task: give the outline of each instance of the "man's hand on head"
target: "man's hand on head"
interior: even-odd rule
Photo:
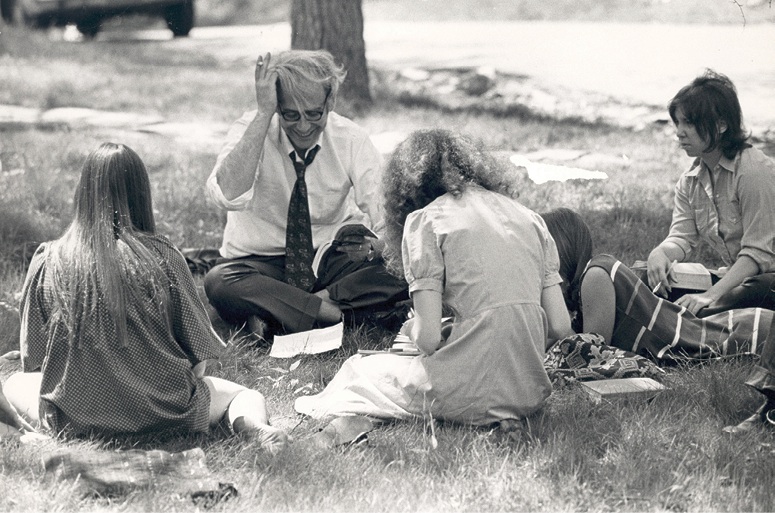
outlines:
[[[277,89],[276,84],[279,76],[271,65],[271,53],[268,53],[264,56],[259,55],[257,59],[255,71],[255,86],[258,111],[271,115],[276,111],[278,106]]]

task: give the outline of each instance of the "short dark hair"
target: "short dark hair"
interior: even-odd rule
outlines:
[[[735,86],[728,77],[707,68],[706,71],[680,90],[669,102],[668,108],[671,119],[676,123],[676,111],[680,108],[689,123],[695,127],[699,135],[708,140],[707,152],[718,148],[726,158],[733,159],[737,153],[747,146],[748,135],[743,124],[743,117]],[[720,133],[719,126],[723,122],[726,126],[726,130]]]

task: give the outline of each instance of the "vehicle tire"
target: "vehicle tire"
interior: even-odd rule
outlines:
[[[102,21],[101,17],[95,15],[93,16],[88,16],[77,21],[76,26],[77,30],[87,39],[93,39],[99,32],[101,28],[101,23]]]
[[[3,21],[9,24],[13,24],[16,20],[14,20],[14,11],[16,0],[0,0],[0,14]]]
[[[175,37],[180,37],[187,36],[193,27],[194,23],[194,0],[186,0],[178,4],[166,8],[164,14],[164,18],[169,28]]]

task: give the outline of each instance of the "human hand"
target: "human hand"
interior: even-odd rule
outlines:
[[[255,87],[258,110],[267,113],[273,113],[277,110],[278,102],[276,85],[278,78],[276,71],[270,66],[271,60],[271,53],[268,53],[264,56],[259,55],[256,62],[255,73]]]
[[[675,304],[686,308],[690,312],[695,315],[697,315],[699,311],[713,303],[715,300],[706,292],[701,294],[686,294],[675,301]]]
[[[674,281],[674,276],[672,272],[672,267],[675,262],[671,260],[661,247],[658,246],[653,249],[649,255],[647,263],[647,276],[649,285],[654,293],[666,298],[672,289],[671,281]]]
[[[403,335],[411,339],[411,333],[415,320],[412,316],[404,322],[399,330],[399,335]]]

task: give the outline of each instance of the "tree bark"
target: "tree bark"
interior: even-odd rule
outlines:
[[[361,0],[291,0],[291,25],[292,31],[291,48],[311,50],[324,49],[330,51],[338,63],[343,65],[347,71],[347,76],[340,90],[340,96],[356,108],[363,108],[372,103],[370,91],[363,33],[363,20]]]

